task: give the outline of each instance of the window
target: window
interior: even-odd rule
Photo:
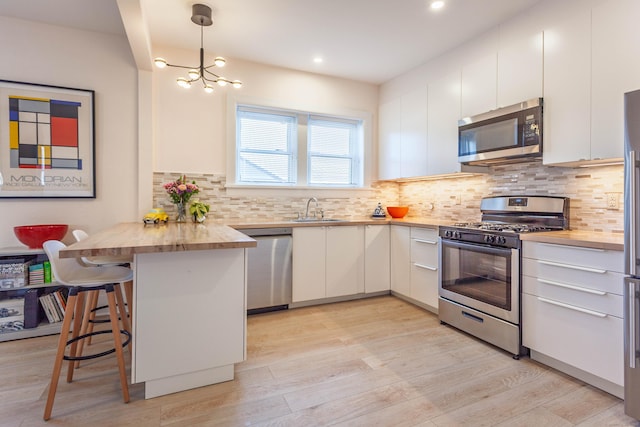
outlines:
[[[236,112],[236,183],[248,185],[318,186],[325,187],[361,187],[363,183],[363,141],[362,120],[318,115],[302,112],[270,109],[259,107],[239,105]]]

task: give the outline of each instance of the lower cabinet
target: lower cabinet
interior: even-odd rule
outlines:
[[[437,229],[391,225],[391,290],[398,295],[406,297],[437,313],[438,301],[438,236]]]
[[[602,250],[525,241],[523,245],[523,278],[522,327],[523,345],[530,348],[532,358],[562,370],[610,393],[620,396],[624,382],[623,373],[623,252]]]
[[[365,270],[364,274],[365,282],[365,293],[371,293],[389,291],[391,278],[390,273],[390,227],[386,224],[382,225],[365,225],[365,243],[364,254]]]
[[[364,293],[364,226],[323,226],[319,227],[299,227],[293,229],[293,261],[292,270],[293,278],[292,299],[294,303]]]

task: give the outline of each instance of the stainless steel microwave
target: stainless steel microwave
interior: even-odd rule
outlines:
[[[543,105],[542,98],[536,98],[531,100],[470,117],[461,119],[458,123],[458,159],[460,163],[471,165],[487,165],[523,161],[542,157],[542,136],[543,122],[542,117]]]

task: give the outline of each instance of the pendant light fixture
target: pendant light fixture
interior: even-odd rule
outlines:
[[[192,7],[192,16],[190,20],[201,27],[201,45],[199,53],[200,62],[198,67],[194,67],[170,64],[164,59],[159,57],[154,59],[155,65],[159,68],[171,67],[182,68],[188,70],[188,78],[183,77],[177,78],[177,84],[184,88],[189,88],[193,82],[201,81],[204,87],[205,92],[209,93],[213,93],[213,83],[217,83],[220,86],[225,86],[230,83],[234,88],[240,88],[243,84],[238,80],[229,80],[216,74],[208,69],[215,67],[222,68],[227,61],[221,57],[215,57],[213,64],[205,67],[204,62],[203,35],[203,27],[212,25],[212,12],[209,6],[202,4],[194,4]]]

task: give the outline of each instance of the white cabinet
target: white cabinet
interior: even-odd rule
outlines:
[[[364,292],[364,226],[350,226],[324,227],[299,227],[293,229],[293,263],[292,274],[293,278],[292,299],[293,303],[356,294]]]
[[[381,292],[390,290],[390,226],[386,225],[365,225],[365,244],[364,255],[365,271],[364,273],[365,293]]]
[[[427,170],[429,175],[434,175],[460,172],[462,166],[458,162],[458,120],[460,116],[460,72],[456,71],[441,78],[428,85],[428,123],[427,127],[428,143],[428,155]]]
[[[521,37],[513,39],[508,35],[504,36],[498,53],[497,70],[497,106],[502,107],[512,105],[529,99],[541,97],[543,92],[543,34],[539,32],[528,37]]]
[[[591,10],[577,10],[570,18],[556,23],[545,29],[544,70],[544,135],[543,160],[545,164],[563,163],[591,159],[591,95]]]
[[[433,229],[412,227],[410,232],[411,238],[411,275],[410,279],[411,285],[411,297],[416,300],[427,305],[433,310],[437,311],[438,303],[438,235],[437,230]]]
[[[297,302],[325,298],[326,294],[326,232],[324,227],[302,227],[293,229],[292,272],[292,301]]]
[[[438,237],[437,230],[428,228],[399,226],[391,225],[391,290],[396,294],[433,311],[437,311],[438,301]]]
[[[364,226],[341,226],[339,227],[326,227],[326,297],[333,297],[351,295],[364,292]]]
[[[391,260],[391,290],[396,293],[406,296],[410,296],[411,291],[410,278],[411,271],[410,267],[411,263],[410,248],[411,244],[410,237],[410,227],[395,225],[390,225],[390,246],[391,252],[390,256]]]
[[[531,349],[532,358],[545,362],[548,357],[553,362],[557,361],[588,375],[581,377],[572,371],[568,373],[616,395],[621,394],[623,383],[623,252],[575,247],[525,241],[523,247],[523,288],[522,329],[523,345]],[[563,365],[553,367],[563,370]]]
[[[467,117],[487,112],[496,108],[497,102],[497,53],[493,53],[463,66],[461,76],[460,113],[460,117]]]
[[[636,0],[616,0],[602,3],[593,9],[592,16],[592,90],[591,99],[592,159],[623,158],[623,93],[640,88],[640,33],[637,27],[640,14],[640,3]]]
[[[389,102],[380,105],[379,110],[379,179],[392,179],[427,175],[427,91],[426,87],[417,89]]]

